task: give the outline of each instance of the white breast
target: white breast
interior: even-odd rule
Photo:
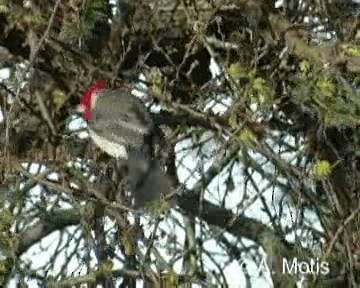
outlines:
[[[128,159],[128,155],[126,149],[123,145],[107,140],[106,138],[100,137],[93,131],[90,128],[89,131],[90,136],[95,144],[102,150],[111,156],[115,158]]]

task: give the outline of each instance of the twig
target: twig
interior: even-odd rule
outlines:
[[[52,13],[50,18],[46,29],[40,40],[38,45],[30,57],[30,62],[28,68],[28,70],[32,67],[33,63],[43,44],[49,34],[51,28],[57,11],[59,6],[61,2],[61,0],[57,0],[54,6],[54,10]]]
[[[54,124],[51,118],[48,110],[43,100],[43,99],[38,91],[35,91],[35,95],[39,106],[40,111],[44,120],[45,120],[49,127],[52,134],[52,135],[56,135],[56,129]]]
[[[54,6],[54,10],[52,13],[50,18],[46,29],[43,35],[40,40],[38,45],[33,53],[31,54],[29,64],[25,70],[20,73],[19,72],[18,85],[15,95],[15,100],[13,104],[10,108],[8,112],[10,116],[14,108],[16,103],[19,99],[20,94],[22,86],[21,86],[24,80],[24,75],[26,75],[28,71],[29,72],[32,67],[34,63],[35,57],[36,57],[44,42],[49,33],[55,17],[56,13],[61,2],[61,0],[57,0]],[[7,117],[5,135],[5,144],[6,142],[5,149],[5,155],[7,155],[9,144],[10,119],[10,117]]]
[[[54,6],[54,9],[50,17],[47,27],[40,40],[39,43],[30,57],[30,62],[27,68],[28,72],[32,67],[34,63],[35,59],[41,48],[44,42],[48,36],[50,32],[50,30],[53,24],[56,13],[61,2],[61,0],[57,0]],[[47,123],[53,135],[56,135],[56,130],[54,125],[44,103],[42,98],[41,97],[38,93],[36,93],[36,97],[38,101],[39,107],[44,118],[44,119]]]
[[[343,225],[342,225],[338,228],[329,245],[324,255],[325,260],[328,257],[332,250],[336,242],[340,235],[344,230],[347,225],[351,222],[360,211],[360,206],[356,209],[344,220]]]

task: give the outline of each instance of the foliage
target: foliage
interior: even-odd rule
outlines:
[[[349,127],[356,127],[360,122],[360,101],[356,90],[350,90],[341,83],[341,76],[330,70],[326,67],[318,69],[311,65],[307,62],[303,60],[301,68],[302,73],[299,76],[299,78],[293,79],[294,85],[294,95],[299,102],[314,109],[317,113],[325,126],[335,126],[340,128]]]
[[[320,161],[314,165],[313,170],[315,176],[319,178],[326,177],[330,175],[331,171],[331,166],[329,162],[325,160],[324,161]]]

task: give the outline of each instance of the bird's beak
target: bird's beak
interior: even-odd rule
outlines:
[[[75,109],[75,112],[81,114],[82,114],[86,111],[84,111],[84,107],[80,105],[77,105]]]
[[[83,118],[84,112],[85,112],[83,107],[80,105],[75,105],[77,106],[72,106],[69,110],[69,114],[74,115],[74,116]]]

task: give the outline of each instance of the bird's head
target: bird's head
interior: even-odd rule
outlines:
[[[82,96],[80,100],[80,104],[78,108],[79,112],[81,112],[83,116],[83,118],[87,121],[91,120],[91,111],[95,104],[97,96],[105,89],[107,88],[107,82],[104,80],[97,80],[96,82],[87,89],[85,91]]]

